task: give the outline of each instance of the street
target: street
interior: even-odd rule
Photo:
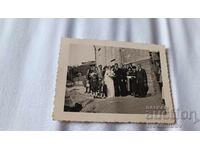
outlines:
[[[161,94],[150,96],[144,98],[140,98],[132,96],[119,97],[111,98],[107,98],[103,99],[93,98],[91,94],[85,93],[85,88],[82,86],[74,86],[76,87],[69,88],[67,89],[70,96],[71,101],[74,103],[78,103],[82,105],[83,107],[81,111],[82,112],[104,113],[117,113],[136,114],[156,113],[155,110],[148,110],[149,106],[150,107],[162,108],[161,101]],[[161,112],[156,112],[159,113]]]

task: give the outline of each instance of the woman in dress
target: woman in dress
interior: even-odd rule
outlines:
[[[105,69],[104,82],[105,82],[107,89],[107,97],[111,97],[109,98],[114,97],[115,97],[114,84],[113,80],[114,74],[115,76],[113,69],[112,71],[111,67],[107,67],[105,68],[106,70]]]
[[[93,66],[92,68],[92,72],[90,73],[91,81],[90,82],[91,86],[92,94],[94,97],[95,98],[97,98],[98,84],[98,76],[96,68]]]

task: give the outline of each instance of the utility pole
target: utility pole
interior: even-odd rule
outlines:
[[[95,57],[95,61],[97,64],[96,60],[97,62],[97,55],[96,57],[97,50],[95,45],[93,45],[94,49]]]
[[[122,48],[120,48],[119,51],[119,57],[120,59],[119,62],[121,66],[123,58],[122,53]]]

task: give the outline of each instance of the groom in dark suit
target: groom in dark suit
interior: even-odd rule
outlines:
[[[116,62],[114,66],[114,71],[115,75],[114,80],[115,94],[116,98],[118,96],[125,96],[127,95],[126,82],[126,72],[124,68],[120,68],[118,64]]]
[[[121,95],[121,94],[120,90],[121,92],[120,84],[122,71],[119,67],[117,63],[115,63],[114,68],[115,77],[114,78],[113,77],[114,81],[115,95],[116,97]]]

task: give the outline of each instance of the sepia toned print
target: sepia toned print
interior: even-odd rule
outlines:
[[[55,104],[53,118],[57,120],[77,121],[112,122],[163,123],[174,123],[175,120],[174,115],[171,95],[170,90],[168,73],[165,49],[163,46],[146,44],[136,44],[124,42],[99,41],[87,40],[63,39],[62,41],[58,67],[58,71],[56,87]]]

